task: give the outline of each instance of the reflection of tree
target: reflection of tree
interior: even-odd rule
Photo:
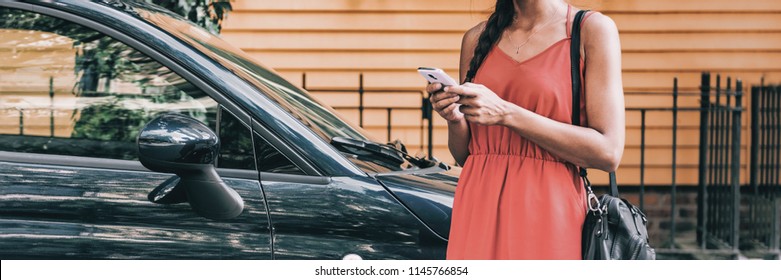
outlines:
[[[191,21],[206,29],[213,34],[219,34],[221,30],[221,25],[228,12],[232,10],[231,0],[144,0],[147,2],[156,4],[163,8],[185,17]]]
[[[151,116],[142,103],[131,99],[143,99],[147,102],[162,104],[184,102],[200,97],[201,94],[189,95],[197,90],[167,68],[134,49],[110,37],[85,27],[64,20],[35,13],[4,8],[0,8],[0,26],[4,29],[16,29],[52,33],[71,39],[75,50],[74,69],[77,81],[73,86],[72,92],[85,106],[80,109],[75,107],[72,118],[77,119],[71,136],[81,138],[133,142],[138,131]],[[150,10],[176,17],[184,17],[213,33],[219,33],[222,21],[232,8],[229,0],[144,0],[144,2],[155,3],[161,6],[149,6]],[[148,7],[141,2],[121,2],[108,0],[103,2],[134,15],[137,6]],[[132,94],[120,93],[121,89],[116,83],[130,85],[142,92]],[[186,113],[199,115],[199,119],[206,121],[203,111]],[[135,103],[135,106],[127,108],[126,104]]]
[[[151,60],[126,45],[116,41],[102,34],[97,33],[93,36],[89,37],[85,40],[80,40],[73,43],[79,50],[76,54],[74,71],[77,75],[81,74],[79,81],[74,89],[74,94],[78,96],[85,94],[92,94],[97,93],[101,78],[105,81],[103,86],[104,92],[109,92],[111,87],[111,81],[115,79],[126,79],[125,75],[129,73],[138,73],[143,70],[144,66],[150,64]],[[134,81],[140,84],[144,84],[146,80]],[[86,33],[83,29],[78,31]]]
[[[76,66],[75,71],[82,74],[79,83],[80,93],[97,91],[100,78],[105,79],[104,91],[109,92],[111,79],[122,78],[125,73],[138,73],[146,69],[142,66],[150,64],[151,59],[135,50],[104,35],[95,32],[90,36],[84,36],[73,44],[84,51],[76,54]],[[145,0],[146,2],[160,5],[155,10],[165,9],[160,12],[174,13],[182,16],[215,34],[220,32],[222,22],[232,8],[229,0]],[[123,3],[118,3],[113,6],[120,5],[131,13],[134,8]],[[136,80],[141,85],[145,84],[145,80]],[[83,32],[82,28],[77,30]]]
[[[94,92],[98,89],[101,78],[105,80],[104,89],[108,92],[111,80],[119,78],[128,73],[137,73],[143,70],[143,65],[151,61],[149,58],[124,44],[118,42],[107,36],[67,21],[34,13],[3,8],[0,14],[0,26],[6,29],[12,29],[31,30],[49,32],[68,37],[74,40],[73,45],[77,49],[75,70],[77,75],[81,74],[78,87],[73,89],[75,94]],[[172,13],[182,16],[215,34],[220,32],[222,22],[232,8],[230,0],[145,0],[145,2],[156,4],[160,6],[150,8],[161,12]],[[121,3],[124,9],[131,13],[135,4],[128,5]],[[135,81],[141,84],[145,81]]]
[[[72,134],[72,138],[83,138],[95,140],[131,142],[136,138],[139,130],[145,123],[147,118],[142,110],[133,110],[127,109],[117,104],[117,98],[97,106],[90,106],[83,109],[81,113],[83,117],[78,120],[74,126]]]

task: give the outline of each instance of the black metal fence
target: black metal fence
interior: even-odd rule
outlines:
[[[777,256],[781,247],[781,180],[779,176],[781,172],[781,112],[781,85],[768,86],[763,84],[751,88],[751,146],[749,190],[745,194],[744,202],[748,205],[748,210],[742,222],[741,235],[742,240],[740,245],[742,250],[766,251]]]
[[[703,73],[701,85],[701,96],[700,129],[698,211],[697,240],[701,250],[724,250],[736,253],[739,249],[740,199],[741,184],[740,179],[740,162],[743,103],[743,84],[738,79],[733,90],[731,79],[727,78],[726,87],[722,88],[721,77],[717,76],[715,89],[710,87],[711,78],[709,73]]]
[[[677,258],[693,249],[689,241],[690,238],[685,238],[690,227],[686,226],[689,222],[678,220],[686,217],[680,213],[684,212],[692,205],[679,205],[679,201],[685,201],[686,196],[691,196],[691,181],[683,188],[690,193],[679,194],[678,171],[680,167],[678,158],[679,148],[679,131],[680,115],[687,117],[692,117],[701,112],[708,112],[712,107],[691,106],[691,107],[679,106],[679,101],[684,97],[688,102],[702,94],[698,92],[679,92],[678,79],[674,78],[671,92],[645,92],[629,91],[625,92],[625,96],[636,96],[672,99],[672,106],[627,107],[626,112],[631,113],[635,112],[640,114],[639,165],[639,185],[633,189],[631,185],[621,184],[621,177],[618,184],[622,186],[622,196],[637,194],[637,201],[633,201],[647,214],[650,222],[649,227],[649,232],[652,236],[652,245],[656,247],[661,258]],[[670,176],[669,185],[661,185],[657,182],[653,187],[649,188],[646,184],[648,164],[646,154],[651,149],[669,148],[671,161],[669,166]],[[648,124],[650,113],[657,117],[666,114],[671,116],[670,129],[672,133],[669,146],[656,144],[651,147],[647,144]],[[652,201],[661,201],[663,202],[649,205],[647,198],[649,194],[658,197]],[[656,130],[662,124],[655,122]],[[707,122],[699,126],[709,126]],[[635,143],[627,143],[627,145],[635,145]]]
[[[32,109],[16,108],[1,108],[0,110],[9,115],[18,114],[18,126],[19,130],[18,135],[25,135],[25,118],[26,114],[37,113],[39,114],[44,113],[48,113],[49,117],[49,136],[54,138],[55,134],[55,113],[56,109],[54,109],[54,94],[53,77],[50,77],[49,82],[49,88],[48,92],[49,98],[49,104],[48,108],[36,108]]]

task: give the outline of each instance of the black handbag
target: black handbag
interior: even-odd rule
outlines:
[[[619,198],[615,172],[610,172],[610,195],[605,194],[597,198],[593,192],[585,168],[579,168],[579,172],[584,182],[587,194],[588,212],[582,229],[582,257],[586,260],[618,260],[627,259],[654,260],[656,256],[653,248],[649,245],[647,229],[647,218],[638,208],[624,199]],[[582,20],[587,11],[582,10],[577,13],[573,22],[570,55],[571,59],[572,91],[572,125],[580,125],[580,106],[581,88],[580,63],[580,29]]]

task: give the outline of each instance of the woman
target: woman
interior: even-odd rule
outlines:
[[[610,18],[599,13],[587,13],[581,29],[584,91],[581,107],[581,126],[571,125],[570,30],[577,9],[560,0],[497,0],[495,12],[486,21],[465,32],[461,47],[460,80],[467,82],[462,85],[442,88],[438,82],[427,87],[433,107],[448,123],[448,147],[454,158],[463,168],[456,191],[447,259],[581,259],[581,231],[586,212],[585,191],[575,166],[611,171],[617,168],[623,152],[625,132],[624,104],[621,77],[620,45],[616,26]]]

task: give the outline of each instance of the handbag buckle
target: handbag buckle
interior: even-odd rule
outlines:
[[[597,213],[602,214],[601,206],[599,200],[596,195],[592,192],[589,192],[587,197],[587,201],[588,205],[590,211],[595,212],[599,212]]]
[[[601,207],[599,200],[592,190],[590,181],[585,175],[585,169],[580,168],[581,174],[581,176],[584,182],[587,192],[587,199],[588,209],[592,212],[598,212],[601,216],[602,212]]]

